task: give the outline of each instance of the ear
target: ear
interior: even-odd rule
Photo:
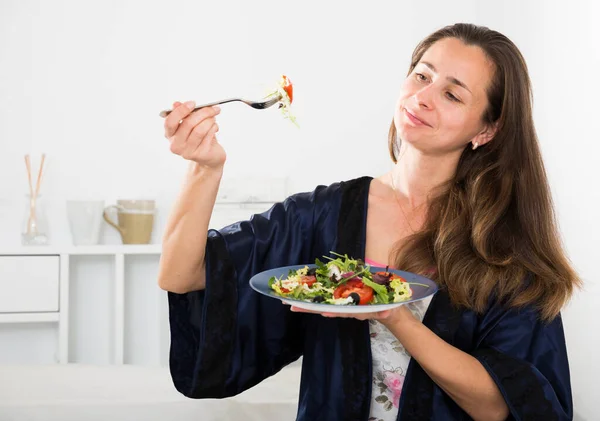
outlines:
[[[496,133],[498,128],[497,122],[490,125],[488,125],[479,133],[471,140],[472,145],[476,145],[475,147],[484,145],[493,139]]]

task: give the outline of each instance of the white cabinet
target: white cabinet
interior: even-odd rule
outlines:
[[[81,312],[75,320],[81,319],[89,309],[79,308],[70,293],[73,280],[70,274],[70,261],[74,258],[88,258],[101,257],[108,258],[107,262],[112,268],[112,275],[106,283],[111,284],[111,297],[105,300],[108,312],[102,317],[109,325],[105,346],[110,347],[108,361],[115,364],[122,364],[124,360],[125,318],[125,264],[126,256],[147,255],[159,258],[162,246],[155,244],[150,245],[107,245],[72,247],[53,247],[49,246],[29,247],[20,247],[12,251],[0,250],[0,323],[33,323],[58,322],[58,335],[56,360],[62,364],[72,361],[69,350],[70,342],[76,342],[72,336],[71,303]],[[99,334],[91,326],[83,331],[93,331],[91,338]],[[147,286],[158,291],[155,279]],[[79,284],[87,284],[84,278]]]
[[[49,256],[0,256],[0,313],[28,313],[59,312],[59,290],[60,258],[57,254]]]
[[[0,248],[0,342],[6,346],[0,347],[0,363],[14,360],[18,355],[19,361],[28,361],[33,358],[46,360],[52,352],[51,360],[61,363],[126,364],[163,365],[168,362],[169,336],[167,294],[158,287],[156,278],[161,251],[161,244],[143,245],[47,246]],[[209,227],[217,229],[234,222],[248,219],[252,214],[261,212],[271,207],[273,203],[260,202],[256,203],[217,203]]]

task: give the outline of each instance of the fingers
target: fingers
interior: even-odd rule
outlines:
[[[317,314],[323,314],[321,313],[304,309],[297,307],[292,305],[290,309],[291,311],[296,312],[308,313]]]
[[[201,139],[212,125],[203,121],[212,119],[214,125],[214,117],[220,113],[220,107],[216,106],[214,107],[206,107],[192,113],[187,117],[183,119],[176,132],[177,137],[180,138],[186,139],[191,136],[192,131],[197,130],[194,134],[196,137],[200,134]],[[199,130],[197,126],[203,123],[203,125]]]
[[[392,311],[390,310],[386,310],[376,313],[378,319],[385,319],[391,315]]]
[[[169,133],[173,132],[172,136],[168,137],[171,143],[170,148],[173,153],[181,156],[189,160],[202,144],[205,144],[208,148],[214,139],[215,134],[219,129],[217,124],[215,118],[220,112],[220,108],[216,106],[214,107],[208,107],[189,113],[183,119],[181,123],[177,122],[177,128],[173,131],[171,119],[165,126],[165,134],[167,137]],[[180,109],[188,107],[189,102],[176,108],[167,118],[168,119],[175,114],[175,118],[180,115],[182,115]],[[206,138],[207,142],[203,142]]]
[[[189,101],[183,104],[177,101],[173,103],[173,110],[165,119],[164,125],[166,138],[170,138],[176,134],[184,138],[187,138],[193,129],[203,120],[218,115],[220,112],[220,107],[216,106],[210,107],[205,107],[199,110],[193,112],[195,105],[195,101]]]
[[[181,121],[190,114],[195,105],[195,101],[189,101],[183,104],[179,103],[176,107],[174,102],[174,108],[172,112],[165,118],[164,126],[165,132],[165,137],[169,138],[173,136],[178,129]]]
[[[202,155],[208,153],[208,151],[212,146],[213,141],[216,141],[215,136],[218,131],[219,131],[219,127],[216,121],[208,131],[204,137],[198,144],[196,148],[192,152],[192,154],[197,154]]]
[[[303,309],[292,305],[290,309],[293,312],[316,314],[320,315],[324,317],[354,317],[361,316],[358,314],[335,313],[327,313]]]
[[[174,153],[180,155],[186,159],[190,159],[196,150],[203,144],[209,146],[218,128],[215,118],[212,117],[201,121],[188,133],[186,129],[182,128],[172,137],[170,150]],[[179,133],[181,129],[184,133]]]
[[[303,313],[318,314],[324,317],[328,317],[329,318],[333,317],[344,318],[354,318],[360,320],[379,319],[383,319],[387,318],[390,314],[392,310],[386,310],[378,312],[366,313],[334,313],[320,312],[312,311],[300,308],[292,305],[290,309],[293,312]]]

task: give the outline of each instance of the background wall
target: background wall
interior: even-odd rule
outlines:
[[[17,246],[27,187],[23,155],[30,152],[36,169],[42,152],[47,154],[47,168],[42,187],[51,228],[51,244],[66,244],[70,241],[65,213],[65,199],[104,199],[108,205],[119,198],[155,198],[160,206],[153,242],[159,242],[166,215],[178,191],[187,163],[169,152],[158,113],[176,100],[194,100],[200,103],[233,96],[260,98],[285,73],[293,80],[296,91],[294,107],[300,130],[284,119],[276,109],[257,111],[239,103],[223,105],[220,117],[220,140],[229,153],[224,184],[242,196],[261,186],[237,184],[248,177],[289,177],[288,192],[312,190],[317,185],[366,174],[377,176],[391,167],[386,149],[386,137],[398,90],[408,66],[410,54],[418,41],[443,25],[464,21],[485,25],[504,33],[517,44],[527,59],[534,88],[536,121],[565,245],[586,286],[563,313],[571,361],[574,396],[579,419],[591,420],[600,418],[593,396],[600,369],[596,350],[600,347],[600,336],[593,322],[600,317],[598,280],[593,266],[598,259],[596,209],[599,204],[597,157],[600,151],[597,127],[600,55],[596,28],[600,7],[595,1],[432,1],[421,3],[390,1],[371,2],[313,1],[296,2],[268,1],[105,1],[101,2],[1,0],[0,9],[0,247]],[[105,225],[102,242],[110,244],[120,242],[114,231]],[[22,332],[6,327],[3,332],[12,338]],[[154,279],[149,279],[147,289],[155,288]]]

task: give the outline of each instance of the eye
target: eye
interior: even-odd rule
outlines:
[[[447,96],[451,101],[457,102],[460,102],[460,100],[451,93],[449,92],[448,91]]]
[[[423,82],[427,81],[427,78],[424,74],[420,73],[416,73],[416,79],[420,81],[424,81]]]

